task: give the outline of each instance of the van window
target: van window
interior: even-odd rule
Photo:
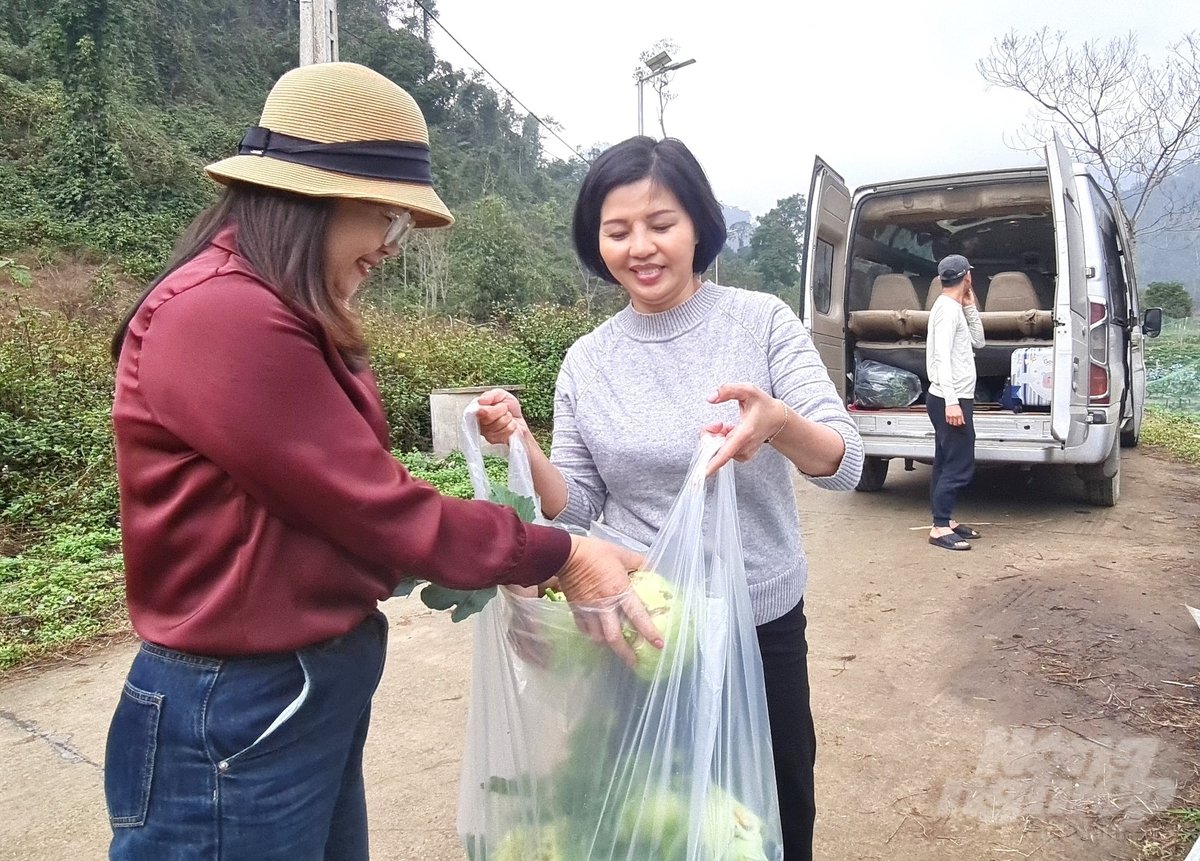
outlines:
[[[818,238],[816,244],[814,263],[813,303],[818,313],[825,314],[829,312],[831,306],[834,253],[833,244]]]
[[[1129,315],[1127,296],[1128,292],[1122,260],[1117,239],[1117,232],[1115,222],[1105,211],[1099,220],[1104,254],[1110,317],[1114,321],[1127,319]]]
[[[847,310],[851,312],[870,308],[872,288],[880,274],[906,275],[914,288],[916,308],[929,308],[938,259],[955,252],[967,256],[975,268],[974,286],[986,309],[986,288],[992,276],[1002,273],[1024,274],[1036,294],[1036,308],[1051,308],[1054,279],[1055,241],[1048,182],[1023,178],[1015,181],[982,183],[879,194],[866,199],[859,210],[851,241]]]

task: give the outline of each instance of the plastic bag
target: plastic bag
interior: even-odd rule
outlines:
[[[856,363],[854,381],[854,400],[858,406],[876,409],[906,407],[916,402],[922,393],[922,383],[917,375],[909,371],[872,360],[858,359]]]
[[[511,438],[508,447],[508,479],[504,485],[492,481],[487,475],[482,449],[482,439],[477,416],[479,405],[477,400],[470,403],[464,412],[460,433],[460,443],[475,493],[475,499],[483,499],[512,507],[523,521],[545,523],[533,481],[528,455],[520,436],[515,434]],[[497,592],[496,587],[477,590],[459,590],[411,578],[403,582],[393,591],[393,597],[405,597],[420,587],[420,596],[425,605],[436,610],[452,610],[451,619],[457,623],[482,610]]]
[[[779,861],[783,854],[762,667],[745,576],[732,469],[726,466],[716,476],[710,502],[706,497],[704,469],[723,439],[707,436],[698,451],[685,483],[647,555],[648,574],[634,574],[634,587],[666,640],[661,653],[626,626],[623,634],[639,658],[632,669],[583,634],[576,618],[613,612],[613,602],[571,606],[552,591],[545,597],[523,597],[503,587],[476,621],[471,698],[459,803],[458,830],[472,861]],[[705,507],[715,505],[705,529]]]

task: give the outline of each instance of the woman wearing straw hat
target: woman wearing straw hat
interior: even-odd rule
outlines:
[[[225,191],[186,231],[169,266],[135,304],[113,339],[117,370],[113,411],[129,614],[144,643],[133,663],[109,731],[104,786],[113,833],[111,859],[345,859],[368,858],[362,755],[373,693],[383,667],[386,622],[376,607],[406,575],[467,589],[505,582],[531,586],[555,575],[573,601],[623,593],[639,559],[608,544],[521,522],[511,510],[488,503],[450,499],[411,477],[390,455],[386,420],[350,299],[371,270],[395,252],[409,227],[444,227],[454,220],[431,186],[427,125],[411,96],[379,74],[352,63],[330,63],[296,69],[280,78],[236,155],[206,168]],[[626,614],[653,639],[657,635],[635,598]]]

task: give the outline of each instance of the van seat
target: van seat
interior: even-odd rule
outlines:
[[[931,311],[935,302],[942,292],[942,283],[939,277],[935,276],[931,281],[927,294],[924,310]],[[975,284],[975,302],[977,310],[982,312],[984,309],[983,299],[978,288],[979,288],[980,277],[976,275],[972,277]]]
[[[1031,281],[1025,273],[1014,271],[998,273],[991,279],[987,293],[987,311],[995,312],[1022,311],[1039,308],[1039,301]]]
[[[920,303],[911,280],[908,276],[897,273],[887,273],[877,276],[872,284],[868,310],[892,310],[896,311],[920,308]]]
[[[1032,338],[1049,340],[1053,335],[1053,316],[1051,312],[1040,308],[1040,303],[1031,280],[1025,273],[1017,271],[999,272],[991,280],[988,291],[986,311],[981,310],[980,316],[986,338],[1005,340]]]
[[[869,340],[898,340],[907,336],[904,315],[921,306],[911,279],[907,276],[899,273],[885,273],[876,277],[872,284],[867,311],[852,311],[849,316],[848,328],[857,337]]]

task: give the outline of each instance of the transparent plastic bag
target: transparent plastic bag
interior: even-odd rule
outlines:
[[[783,855],[763,674],[744,571],[732,468],[720,470],[708,495],[703,471],[722,439],[708,436],[700,446],[685,483],[647,555],[647,574],[634,574],[634,587],[666,640],[661,653],[625,626],[625,638],[639,658],[633,669],[582,633],[581,618],[614,612],[615,601],[570,605],[552,591],[544,597],[525,597],[504,587],[476,620],[471,698],[459,803],[458,831],[473,861],[778,861]],[[705,529],[705,505],[716,506]]]
[[[532,476],[528,455],[519,435],[513,435],[508,446],[508,473],[506,485],[493,482],[487,475],[482,448],[483,442],[477,416],[479,405],[477,400],[470,403],[464,413],[459,435],[460,444],[476,498],[511,506],[523,521],[545,524]],[[451,619],[457,623],[482,610],[496,594],[496,587],[474,590],[461,590],[412,579],[403,582],[394,590],[393,597],[405,597],[419,587],[421,600],[432,610],[452,610]]]
[[[859,406],[867,408],[896,408],[910,406],[918,400],[922,393],[922,384],[920,378],[912,372],[876,361],[860,359],[856,361],[854,381],[854,401]]]

